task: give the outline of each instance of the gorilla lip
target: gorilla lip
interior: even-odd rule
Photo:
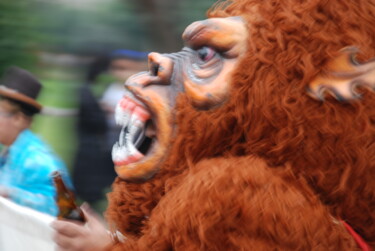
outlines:
[[[115,165],[118,166],[126,165],[137,162],[145,157],[145,156],[150,149],[154,138],[155,138],[154,127],[151,120],[151,115],[146,109],[144,104],[137,100],[132,93],[126,92],[123,98],[117,105],[115,115],[116,123],[122,126],[122,129],[118,140],[113,147],[112,152],[112,158]]]

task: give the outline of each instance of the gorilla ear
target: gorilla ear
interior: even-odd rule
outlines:
[[[323,101],[328,93],[340,101],[348,101],[360,98],[362,96],[357,91],[357,87],[362,87],[367,88],[373,91],[375,90],[375,58],[372,59],[364,63],[360,63],[356,61],[356,54],[358,53],[358,49],[354,47],[348,47],[341,50],[340,55],[329,63],[326,70],[311,81],[307,89],[308,94],[315,99]]]

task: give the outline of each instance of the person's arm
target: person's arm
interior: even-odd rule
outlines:
[[[54,190],[50,186],[47,185],[43,186],[38,186],[38,188],[33,188],[32,186],[28,186],[28,188],[12,187],[8,189],[8,197],[13,201],[21,205],[32,208],[38,211],[46,213],[54,216],[57,215],[57,206],[55,205],[54,194]],[[44,183],[46,181],[41,181]],[[40,181],[35,181],[38,182]]]

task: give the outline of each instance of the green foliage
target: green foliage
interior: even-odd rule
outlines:
[[[193,21],[204,18],[206,10],[215,0],[166,1],[144,0],[137,1],[133,0],[85,0],[86,4],[79,4],[81,1],[57,0],[52,1],[44,0],[0,0],[0,72],[8,65],[16,64],[22,67],[29,68],[35,63],[37,51],[50,51],[60,53],[91,55],[103,54],[118,48],[126,48],[145,51],[156,50],[172,50],[179,49],[182,45],[180,37],[185,27]],[[152,3],[152,9],[144,3]]]
[[[36,31],[39,24],[39,18],[29,13],[33,13],[33,5],[31,1],[25,0],[1,0],[0,5],[0,73],[4,72],[4,69],[11,65],[17,65],[21,67],[29,68],[34,64],[36,59],[35,52],[38,46],[39,37]]]
[[[124,4],[123,2],[116,0],[110,0],[106,1],[99,1],[93,6],[88,6],[84,8],[78,8],[74,5],[62,4],[61,2],[51,1],[38,3],[41,17],[49,22],[44,22],[39,30],[48,37],[42,45],[45,50],[69,53],[90,55],[104,53],[117,48],[121,48],[125,47],[140,50],[142,49],[142,43],[136,42],[143,40],[141,28],[137,23],[137,19],[131,14],[132,10],[132,6]],[[130,36],[124,30],[138,31]]]

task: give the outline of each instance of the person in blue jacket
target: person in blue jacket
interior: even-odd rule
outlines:
[[[55,170],[61,173],[65,182],[71,189],[71,184],[66,167],[63,163],[52,151],[46,144],[29,130],[32,120],[33,115],[39,112],[42,107],[36,100],[42,86],[38,80],[26,70],[16,67],[9,67],[0,81],[0,143],[4,146],[0,158],[0,196],[8,198],[18,204],[52,215],[57,215],[58,209],[55,200],[56,192],[51,175]]]

